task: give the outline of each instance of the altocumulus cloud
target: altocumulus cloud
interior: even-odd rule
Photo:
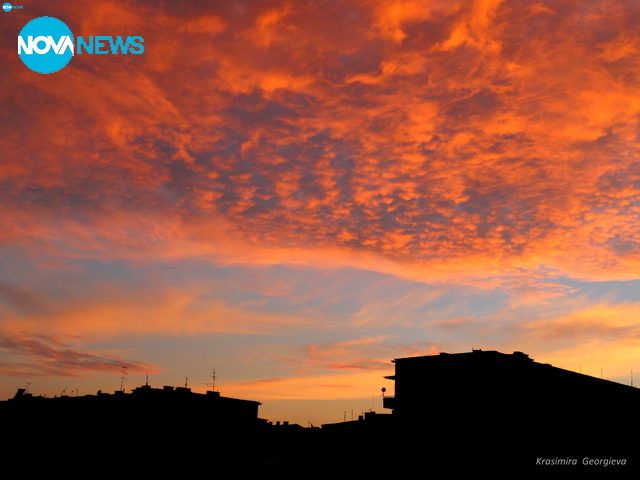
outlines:
[[[0,239],[4,250],[27,260],[86,266],[88,260],[134,266],[181,261],[258,266],[286,263],[318,267],[354,267],[416,281],[504,291],[516,298],[553,306],[575,293],[580,282],[636,280],[640,259],[640,168],[638,162],[638,121],[640,110],[640,5],[636,2],[499,1],[412,1],[214,2],[210,5],[173,2],[164,6],[115,1],[55,7],[74,31],[130,27],[145,38],[145,54],[86,64],[78,57],[56,76],[31,76],[8,46],[0,51],[12,94],[2,96],[1,123],[12,127],[0,138],[3,160],[0,170]],[[6,275],[1,293],[16,315],[38,316],[43,304]],[[573,330],[572,313],[562,311],[560,326],[543,325],[549,332]],[[326,364],[366,365],[370,351]],[[186,321],[162,314],[159,329]],[[8,30],[20,28],[18,16],[5,16]],[[617,317],[597,320],[616,325],[624,312],[612,308]],[[523,323],[544,316],[540,306]],[[635,335],[634,328],[615,331]],[[454,315],[434,319],[445,323]]]

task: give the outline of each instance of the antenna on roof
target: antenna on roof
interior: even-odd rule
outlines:
[[[185,377],[185,388],[187,388],[188,377]]]
[[[121,384],[120,391],[124,392],[123,383],[125,379],[127,367],[126,366],[122,366],[122,370],[121,371],[122,375],[121,380]]]
[[[216,376],[215,369],[213,369],[212,374],[212,382],[210,383],[206,383],[206,386],[211,386],[211,391],[216,391],[215,388],[215,384]]]
[[[634,386],[633,381],[633,369],[631,369],[631,384],[632,388]]]

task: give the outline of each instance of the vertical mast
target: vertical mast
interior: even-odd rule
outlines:
[[[211,391],[214,392],[216,391],[215,387],[215,383],[216,377],[215,369],[213,369],[211,379],[212,377],[212,381],[213,382],[204,384],[211,387]]]
[[[125,379],[127,367],[126,366],[122,366],[122,370],[121,371],[122,375],[121,380],[121,384],[120,391],[123,392],[124,392],[123,384]]]

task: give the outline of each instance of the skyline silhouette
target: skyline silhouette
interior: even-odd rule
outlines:
[[[640,463],[635,437],[626,435],[632,427],[626,418],[640,402],[640,389],[538,363],[522,352],[505,353],[477,349],[471,352],[395,358],[396,373],[386,378],[395,382],[395,394],[383,397],[387,413],[369,411],[351,420],[308,427],[260,418],[258,401],[224,397],[213,388],[205,393],[196,393],[186,386],[154,388],[147,383],[128,392],[122,389],[110,394],[99,391],[94,395],[49,397],[35,396],[20,388],[12,399],[0,402],[0,410],[12,433],[10,449],[21,455],[36,450],[53,459],[74,442],[73,454],[103,461],[112,447],[129,445],[138,455],[181,459],[208,458],[219,467],[254,473],[299,474],[310,469],[328,473],[337,468],[344,473],[408,473],[418,468],[447,468],[450,473],[475,472],[511,473],[544,471],[551,475],[575,471],[626,473],[639,471]]]

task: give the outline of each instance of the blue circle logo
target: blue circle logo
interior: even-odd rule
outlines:
[[[69,63],[74,54],[74,41],[72,32],[64,22],[52,17],[39,17],[28,22],[19,33],[18,40],[18,52],[21,60],[31,70],[38,73],[47,74],[59,71]]]
[[[8,12],[12,10],[12,5],[9,3],[4,3],[2,9],[6,12]]]

